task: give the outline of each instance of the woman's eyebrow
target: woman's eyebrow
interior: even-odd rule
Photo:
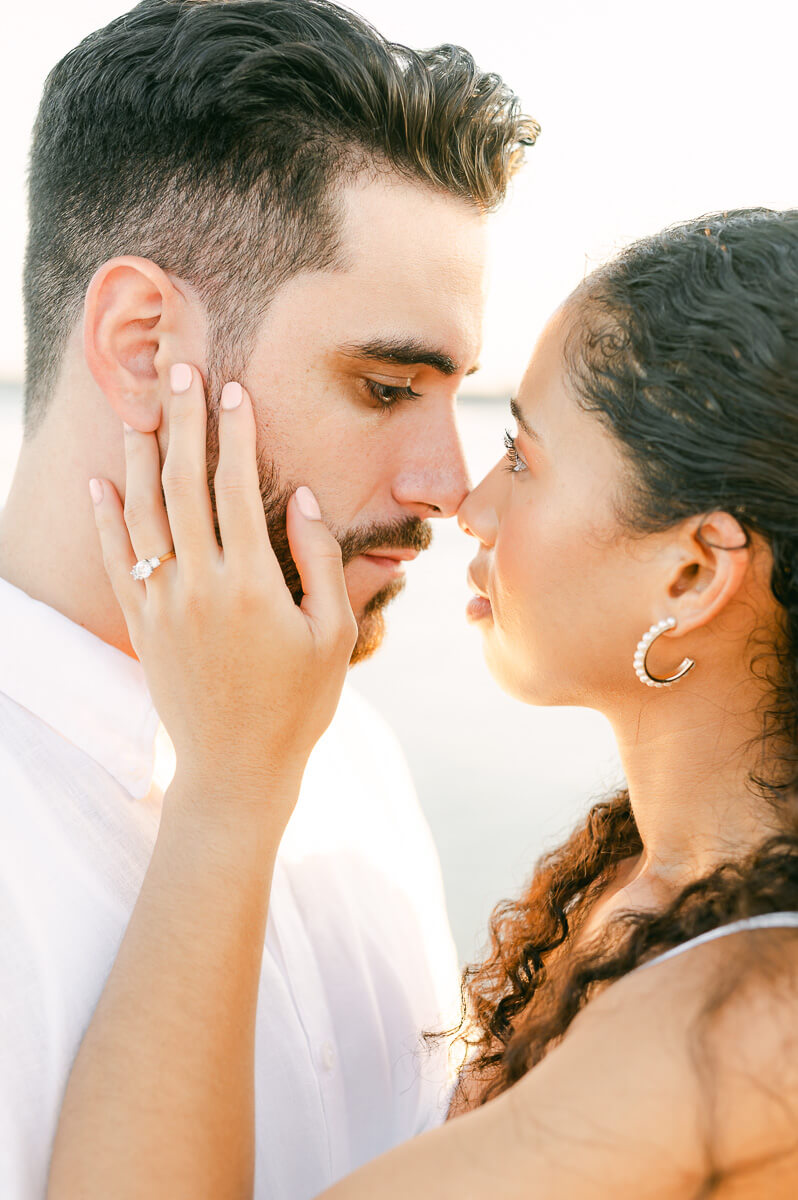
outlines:
[[[511,413],[522,430],[531,440],[540,443],[541,439],[537,431],[532,428],[528,423],[516,399],[512,398],[510,402],[510,409]]]
[[[340,353],[350,357],[370,360],[404,366],[428,366],[446,376],[452,376],[460,373],[461,367],[449,354],[412,339],[406,340],[376,339],[362,343],[348,343],[340,347]],[[473,366],[465,374],[473,374],[479,367]]]

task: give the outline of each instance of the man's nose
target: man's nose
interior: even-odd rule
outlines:
[[[468,470],[453,413],[447,420],[425,423],[420,436],[415,437],[412,446],[405,446],[399,470],[395,476],[392,489],[395,500],[405,509],[413,509],[420,517],[453,517],[470,489]]]

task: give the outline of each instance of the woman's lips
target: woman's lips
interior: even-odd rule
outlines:
[[[492,607],[485,588],[478,583],[474,576],[472,569],[473,564],[468,568],[467,577],[469,586],[476,594],[469,602],[466,608],[466,616],[469,621],[477,621],[492,617]]]
[[[480,596],[474,596],[469,602],[466,608],[466,616],[468,620],[474,622],[492,617],[492,608],[490,602],[486,597]]]

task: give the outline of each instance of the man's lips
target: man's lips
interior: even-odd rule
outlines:
[[[411,561],[418,557],[419,551],[414,549],[403,549],[390,548],[386,549],[375,549],[364,553],[363,557],[375,559],[386,559],[398,562]]]
[[[419,551],[410,549],[387,548],[385,549],[377,549],[361,554],[360,559],[373,571],[377,571],[382,579],[389,580],[404,577],[404,563],[415,559],[418,555]]]
[[[404,564],[417,558],[419,553],[417,549],[386,547],[362,552],[351,559],[347,565],[347,577],[350,582],[350,599],[352,595],[351,586],[357,594],[361,588],[365,588],[367,598],[376,592],[404,578],[405,574]]]

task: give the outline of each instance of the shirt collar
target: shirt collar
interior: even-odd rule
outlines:
[[[140,664],[48,606],[0,578],[0,690],[43,721],[101,765],[136,799],[144,799],[151,787],[155,765],[155,746],[159,723]]]

